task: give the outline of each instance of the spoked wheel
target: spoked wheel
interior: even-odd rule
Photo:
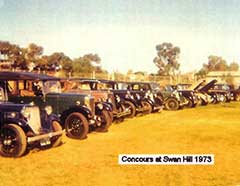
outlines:
[[[191,108],[195,106],[193,102],[190,98],[187,98],[188,103],[187,106],[189,108]]]
[[[61,145],[62,141],[62,134],[60,134],[60,135],[52,137],[51,140],[52,147],[56,147]],[[62,129],[61,124],[60,126],[59,122],[55,121],[52,122],[52,127],[54,131],[54,132],[61,131]]]
[[[142,105],[144,109],[145,108],[144,114],[150,114],[152,111],[152,107],[150,103],[146,101],[142,101]]]
[[[136,114],[136,108],[134,104],[132,102],[128,101],[124,101],[123,105],[124,105],[125,108],[130,110],[131,114],[126,117],[130,118],[133,118]]]
[[[95,131],[100,132],[107,132],[109,127],[111,124],[111,118],[109,116],[108,112],[105,110],[103,110],[100,115],[101,121],[101,125],[96,127]]]
[[[125,111],[126,109],[124,105],[122,104],[121,104],[118,109],[118,112],[121,113]],[[124,117],[121,117],[117,119],[116,122],[119,123],[124,121]]]
[[[166,101],[165,106],[167,110],[178,110],[180,108],[179,103],[176,99],[172,98],[170,98]]]
[[[88,122],[86,118],[83,114],[77,112],[73,112],[66,118],[65,123],[65,127],[67,135],[68,136],[72,138],[79,139],[85,139],[87,136],[88,131],[89,133],[89,126]]]
[[[227,98],[226,95],[220,95],[220,98],[221,102],[226,103],[227,102]]]
[[[237,94],[235,98],[235,101],[240,101],[240,94]]]
[[[27,141],[26,136],[22,128],[15,124],[8,124],[2,128],[0,136],[0,153],[2,156],[9,157],[18,157],[22,156],[25,152],[27,147]]]

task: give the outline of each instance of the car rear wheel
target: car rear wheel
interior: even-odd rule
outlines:
[[[196,106],[190,98],[187,98],[188,103],[187,106],[188,108],[192,108]]]
[[[180,107],[179,103],[176,99],[172,98],[171,98],[167,99],[167,100],[165,104],[166,109],[169,110],[178,110]]]
[[[89,131],[89,126],[88,122],[86,118],[83,114],[76,112],[72,112],[74,113],[69,114],[65,121],[65,127],[67,135],[68,136],[72,138],[79,139],[84,139],[86,138]]]
[[[22,156],[25,152],[27,147],[27,139],[25,134],[22,128],[15,124],[8,124],[1,129],[0,140],[0,153],[2,156],[9,157],[18,157]]]
[[[237,94],[235,97],[235,101],[240,101],[240,94]]]
[[[103,110],[100,115],[101,121],[101,125],[97,127],[96,127],[95,131],[100,132],[107,132],[109,127],[110,127],[111,123],[111,118],[109,116],[108,112],[105,110]]]
[[[62,134],[60,134],[60,135],[52,137],[51,140],[52,147],[56,147],[61,145],[62,141]],[[62,128],[60,124],[58,123],[60,122],[54,121],[52,123],[52,127],[54,132],[61,131],[62,131]]]
[[[134,104],[132,102],[128,101],[124,101],[123,105],[124,105],[125,108],[130,110],[131,112],[131,114],[126,117],[130,118],[134,118],[132,117],[136,116],[136,108]]]
[[[125,111],[126,109],[123,104],[120,104],[119,109],[118,107],[118,112],[121,113]],[[124,121],[124,117],[121,117],[117,119],[117,123],[123,122]]]

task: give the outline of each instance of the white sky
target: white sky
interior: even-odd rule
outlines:
[[[156,54],[155,46],[164,42],[170,42],[181,48],[180,61],[181,65],[179,69],[183,72],[191,71],[200,69],[203,63],[206,63],[208,55],[217,55],[222,57],[229,62],[235,61],[239,62],[240,56],[239,50],[240,46],[239,19],[239,9],[240,1],[232,0],[227,1],[221,0],[217,1],[209,0],[198,1],[188,0],[181,0],[177,1],[171,0],[152,0],[146,1],[134,0],[130,1],[104,0],[80,0],[82,1],[72,0],[66,1],[42,0],[8,1],[0,0],[0,19],[1,27],[0,32],[1,40],[6,40],[21,46],[27,46],[31,41],[44,47],[44,54],[50,54],[53,52],[63,52],[71,58],[75,58],[88,53],[96,53],[102,58],[102,66],[109,71],[116,70],[125,72],[129,69],[136,71],[156,72],[158,70],[152,62]]]

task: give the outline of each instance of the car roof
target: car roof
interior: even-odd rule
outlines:
[[[45,75],[46,74],[41,74],[29,72],[12,72],[2,71],[4,72],[0,72],[0,80],[59,80],[61,79],[56,77]]]

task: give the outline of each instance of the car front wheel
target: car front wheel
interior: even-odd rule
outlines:
[[[107,132],[109,127],[111,124],[111,118],[109,116],[108,111],[104,110],[103,110],[100,115],[101,121],[101,125],[96,127],[95,131],[100,132]]]
[[[25,152],[27,147],[27,139],[25,134],[22,128],[15,124],[7,124],[9,125],[5,125],[1,130],[0,139],[0,153],[2,156],[9,157],[18,157],[22,156]]]
[[[176,99],[172,98],[170,98],[166,101],[165,106],[167,110],[178,110],[180,107],[179,103]]]
[[[76,112],[72,112],[74,113],[69,114],[65,121],[65,126],[66,132],[68,137],[78,139],[84,139],[86,138],[89,131],[89,126],[88,122],[86,118],[83,114]]]

